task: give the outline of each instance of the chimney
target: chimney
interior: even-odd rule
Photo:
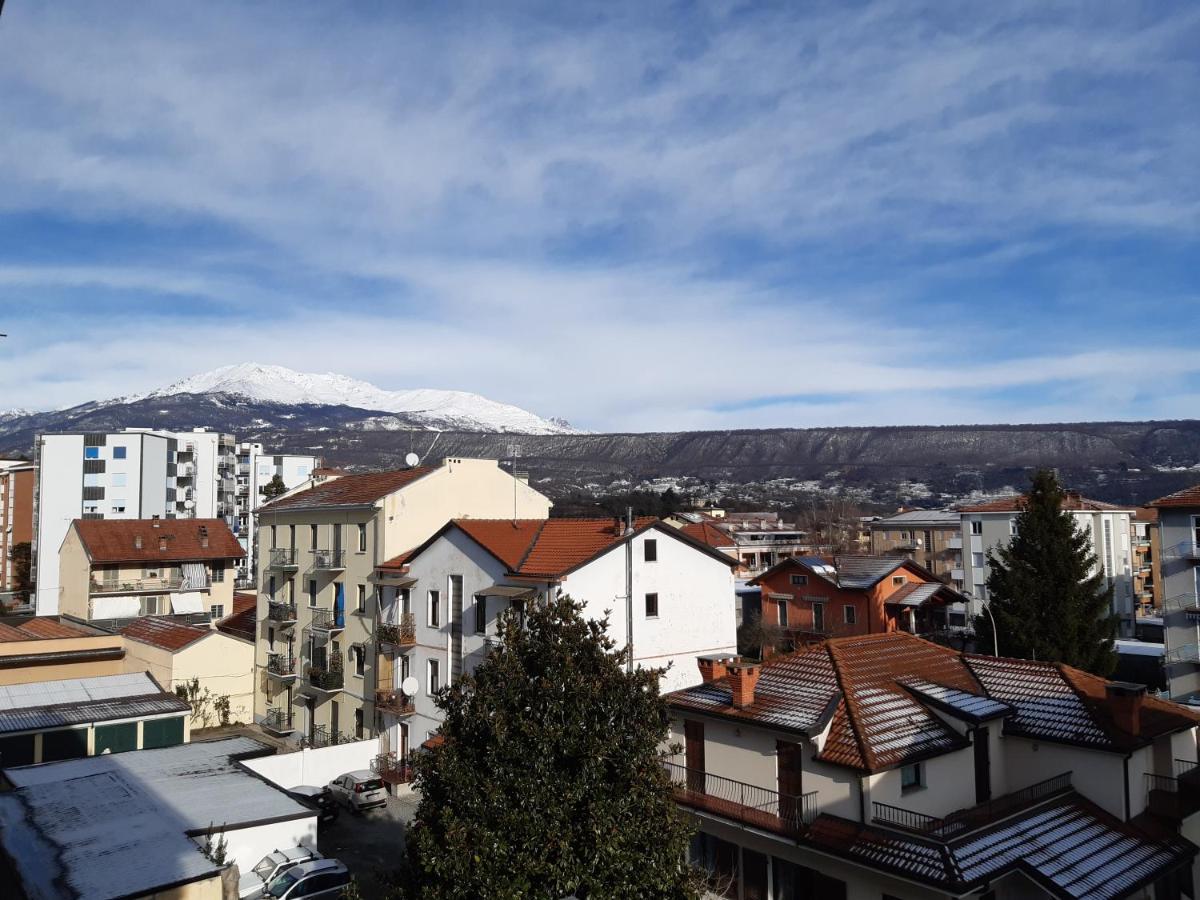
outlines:
[[[738,660],[727,665],[728,680],[731,688],[733,705],[738,708],[745,708],[750,706],[754,703],[756,686],[761,670],[761,664]]]
[[[160,528],[160,519],[159,515],[152,515],[152,527],[156,528]]]
[[[143,540],[141,534],[134,535],[134,548],[140,550],[143,546]]]
[[[207,526],[199,526],[199,539],[201,548],[205,549],[209,549],[209,536]]]
[[[1116,726],[1124,732],[1134,735],[1140,734],[1140,717],[1146,690],[1144,685],[1126,682],[1108,682],[1106,686],[1106,700]]]
[[[732,661],[736,661],[737,657],[720,654],[709,654],[697,657],[698,664],[703,683],[708,683],[725,677],[727,673],[727,664]]]
[[[165,552],[167,549],[167,541],[165,536],[161,536],[159,540],[159,548],[160,552]]]

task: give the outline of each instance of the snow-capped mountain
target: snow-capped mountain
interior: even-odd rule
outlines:
[[[298,372],[282,366],[244,363],[219,368],[187,378],[163,388],[113,402],[127,403],[186,394],[195,395],[227,394],[257,402],[290,405],[305,404],[348,407],[403,415],[405,420],[430,428],[455,430],[533,434],[570,434],[579,432],[561,419],[547,419],[515,406],[496,402],[474,393],[433,389],[385,390],[369,383],[334,373],[316,374]]]

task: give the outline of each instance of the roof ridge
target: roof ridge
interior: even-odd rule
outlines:
[[[532,539],[527,546],[518,564],[511,569],[515,573],[520,571],[538,543],[545,528],[549,521],[549,517],[543,519]]]
[[[825,643],[835,681],[842,696],[842,702],[846,704],[846,719],[858,749],[860,757],[867,771],[874,770],[874,752],[868,752],[868,745],[861,735],[858,725],[857,719],[859,712],[857,698],[851,700],[851,692],[847,690],[841,669],[841,662],[835,654],[833,640],[827,640]]]

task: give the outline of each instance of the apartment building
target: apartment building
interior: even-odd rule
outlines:
[[[56,605],[64,612],[82,620],[122,621],[142,616],[187,615],[203,621],[222,618],[232,611],[235,568],[244,552],[222,519],[76,520],[71,523],[60,552],[60,596]]]
[[[1069,490],[1064,496],[1063,509],[1070,512],[1078,527],[1089,536],[1090,548],[1097,560],[1097,566],[1113,587],[1112,611],[1119,619],[1119,636],[1132,638],[1135,628],[1132,559],[1130,534],[1134,509],[1089,499]],[[986,582],[989,572],[987,561],[988,552],[1008,545],[1016,528],[1016,519],[1024,504],[1024,496],[1012,496],[959,508],[964,547],[962,592],[970,599],[972,615],[980,614],[984,603],[988,600]]]
[[[691,848],[692,861],[711,872],[719,894],[733,898],[837,898],[847,900],[951,898],[1176,898],[1193,893],[1200,801],[1196,712],[1145,695],[1142,686],[1110,682],[1060,664],[963,654],[900,632],[829,640],[798,653],[760,663],[710,656],[698,659],[705,683],[670,695],[670,742],[683,750],[666,763],[680,805],[694,816],[699,829]]]
[[[1164,660],[1168,695],[1177,700],[1185,701],[1200,699],[1200,484],[1158,499],[1148,505],[1158,512],[1158,535],[1161,549],[1158,560],[1158,578],[1162,612],[1165,650]]]
[[[1157,508],[1141,507],[1136,510],[1131,520],[1131,537],[1134,599],[1136,615],[1143,617],[1161,615],[1162,596],[1160,591],[1161,577],[1161,548]]]
[[[371,736],[378,728],[376,702],[379,685],[374,651],[379,604],[374,576],[380,564],[423,543],[448,521],[458,518],[546,518],[552,505],[549,499],[499,467],[496,460],[447,458],[439,465],[360,474],[325,473],[310,486],[281,497],[259,509],[258,609],[256,719],[277,735],[291,735],[317,746],[347,736]]]
[[[868,523],[870,538],[870,552],[872,556],[895,555],[905,556],[939,578],[961,589],[964,581],[960,513],[952,510],[907,510],[890,516],[872,520]]]
[[[119,432],[46,434],[38,437],[35,519],[35,573],[38,614],[57,613],[59,550],[71,521],[78,519],[222,519],[238,537],[248,558],[253,552],[253,512],[261,500],[261,489],[278,472],[290,488],[303,483],[319,462],[315,456],[268,456],[259,444],[238,443],[234,436],[199,428],[188,431],[163,431],[141,428],[128,428]],[[245,580],[253,570],[244,562],[238,573]]]
[[[23,460],[0,460],[0,594],[16,590],[16,560],[13,555],[19,545],[32,544],[35,471],[33,463]]]
[[[904,557],[839,556],[835,557],[790,557],[748,583],[762,590],[762,622],[781,631],[785,647],[830,637],[901,631],[917,634],[931,634],[966,625],[966,598],[918,564]]]
[[[698,652],[736,652],[736,628],[733,599],[735,560],[653,517],[632,521],[565,518],[525,520],[455,520],[415,549],[379,566],[381,640],[376,667],[388,746],[401,754],[434,734],[442,721],[433,699],[439,688],[472,671],[494,647],[501,614],[564,592],[584,605],[584,615],[597,620],[609,610],[609,634],[620,646],[631,642],[633,665],[667,669],[661,683],[665,692],[699,681],[692,662]],[[411,694],[403,689],[409,677],[419,688]]]
[[[748,578],[758,574],[790,555],[809,553],[815,551],[809,535],[794,524],[783,520],[777,512],[728,512],[721,510],[708,509],[703,512],[686,511],[677,513],[665,520],[672,526],[683,529],[689,535],[734,557],[739,562],[738,577]]]

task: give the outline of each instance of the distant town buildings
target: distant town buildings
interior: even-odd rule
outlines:
[[[953,510],[906,510],[894,515],[873,520],[868,523],[870,534],[870,551],[873,556],[898,555],[906,557],[960,590],[964,585],[963,548],[960,514]]]

